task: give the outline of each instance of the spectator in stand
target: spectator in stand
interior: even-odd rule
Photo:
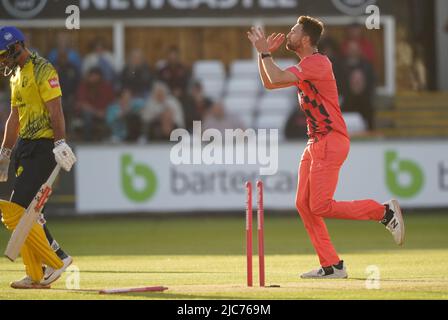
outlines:
[[[24,31],[25,41],[25,45],[31,52],[35,52],[39,54],[39,50],[33,46],[33,37],[32,32],[26,31],[25,33]]]
[[[161,65],[158,70],[158,79],[166,83],[173,94],[173,95],[179,99],[185,95],[189,81],[190,77],[190,73],[188,68],[181,62],[180,57],[179,49],[176,47],[171,47],[168,52],[167,60],[163,63]]]
[[[153,76],[149,65],[145,62],[144,55],[142,50],[135,48],[130,54],[129,61],[125,66],[121,74],[121,83],[123,88],[130,89],[134,96],[144,98],[148,95],[152,88],[153,80]]]
[[[301,139],[302,140],[307,139],[307,124],[306,119],[302,110],[301,111],[297,106],[289,116],[287,122],[285,126],[285,138],[288,140],[297,140]]]
[[[160,115],[151,122],[149,124],[148,134],[147,139],[151,142],[170,142],[170,136],[173,130],[177,129],[178,127],[175,122],[173,112],[171,109],[165,109]]]
[[[204,120],[203,126],[203,130],[212,129],[216,129],[223,134],[225,133],[225,129],[240,129],[244,130],[246,129],[244,125],[240,119],[236,115],[226,112],[224,105],[221,101],[216,101],[212,106],[210,110]]]
[[[108,81],[114,85],[116,78],[116,69],[114,63],[114,57],[112,53],[107,50],[105,42],[103,38],[99,37],[94,40],[91,44],[91,51],[85,58],[83,63],[82,70],[83,76],[90,70],[95,67],[101,69],[104,79]]]
[[[79,111],[83,124],[83,137],[85,141],[102,141],[106,136],[106,124],[105,122],[106,110],[108,106],[114,99],[114,93],[112,85],[108,81],[104,79],[100,68],[92,68],[87,74],[85,78],[80,84],[77,95],[77,110]]]
[[[375,85],[375,77],[372,65],[367,60],[363,58],[358,42],[354,41],[347,44],[347,57],[345,63],[345,78],[346,80],[344,96],[344,102],[342,108],[343,112],[358,112],[361,114],[365,121],[369,130],[374,130],[374,115],[373,104]]]
[[[153,87],[150,97],[147,102],[141,113],[142,118],[145,124],[147,125],[160,116],[165,110],[169,109],[172,111],[175,124],[180,128],[185,128],[184,120],[184,116],[181,105],[177,99],[172,95],[170,93],[168,87],[164,83],[160,82],[156,82]]]
[[[343,92],[344,80],[344,69],[343,62],[339,54],[339,48],[337,43],[331,36],[325,36],[319,43],[319,52],[320,52],[328,57],[332,63],[333,67],[333,72],[335,76],[339,92]]]
[[[74,49],[70,45],[70,35],[66,32],[58,32],[56,39],[56,46],[50,52],[48,56],[48,60],[54,65],[58,65],[58,59],[60,56],[60,52],[64,52],[67,54],[69,62],[76,67],[79,74],[81,71],[82,62],[79,53]]]
[[[62,100],[63,109],[67,127],[67,131],[70,135],[72,132],[72,121],[74,116],[75,110],[75,100],[78,87],[80,79],[80,75],[77,68],[74,64],[70,62],[69,55],[67,51],[60,50],[54,66],[59,74],[59,78],[61,87],[63,93]]]
[[[186,128],[189,132],[192,132],[193,126],[193,121],[202,121],[213,103],[211,99],[205,96],[202,85],[198,80],[192,84],[190,92],[182,102],[183,107],[185,116]]]
[[[363,25],[356,23],[354,23],[347,27],[346,37],[343,41],[341,47],[343,57],[347,57],[350,53],[349,54],[350,48],[349,49],[350,43],[355,42],[357,43],[361,51],[362,57],[368,61],[371,65],[375,65],[376,61],[376,57],[375,50],[373,43],[363,35]]]
[[[144,106],[144,99],[133,97],[131,90],[127,89],[123,89],[119,94],[117,100],[107,108],[106,119],[111,135],[111,141],[115,143],[126,141],[127,142],[136,142],[141,134],[141,129],[142,125],[139,113]],[[136,135],[135,132],[139,132]]]

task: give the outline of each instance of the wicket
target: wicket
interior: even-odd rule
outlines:
[[[265,273],[264,250],[264,210],[263,187],[263,182],[258,180],[256,185],[257,189],[257,207],[258,241],[259,269],[259,283],[260,287],[265,287]],[[253,250],[252,236],[253,222],[252,191],[252,182],[246,182],[246,242],[247,264],[247,287],[253,287],[253,266],[252,262]]]

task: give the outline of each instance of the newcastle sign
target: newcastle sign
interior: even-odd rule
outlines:
[[[76,0],[69,1],[53,0],[0,0],[0,19],[64,19],[66,15],[66,6],[75,5],[79,7],[82,18],[89,18],[96,19],[100,18],[111,19],[181,17],[238,17],[278,16],[282,15],[295,16],[306,14],[321,16],[350,15],[363,15],[367,6],[375,3],[383,10],[394,8],[390,1],[382,0],[323,0],[319,1],[313,0]]]

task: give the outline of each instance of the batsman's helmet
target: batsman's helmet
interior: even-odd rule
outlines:
[[[7,76],[11,74],[17,65],[16,61],[15,61],[20,54],[22,50],[16,50],[16,43],[24,43],[25,39],[24,35],[18,28],[11,26],[0,26],[0,74]]]

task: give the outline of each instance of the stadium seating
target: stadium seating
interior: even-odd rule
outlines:
[[[357,112],[344,112],[343,115],[344,119],[346,123],[349,134],[351,134],[364,133],[367,129],[366,124],[364,120],[361,115]]]
[[[193,76],[202,83],[206,95],[214,100],[222,100],[226,111],[237,116],[242,121],[246,128],[253,127],[263,129],[278,129],[280,138],[283,139],[283,130],[292,108],[297,107],[296,89],[295,87],[273,90],[267,90],[263,89],[262,84],[259,78],[257,60],[235,60],[230,65],[228,77],[223,64],[223,62],[216,60],[205,60],[203,61],[197,61],[193,66]],[[294,59],[280,59],[276,61],[281,68],[284,69],[297,63]]]
[[[249,96],[254,97],[258,95],[261,88],[260,85],[260,80],[255,78],[252,79],[248,78],[242,78],[236,77],[234,78],[229,78],[228,82],[226,94],[229,96]]]
[[[209,79],[204,79],[199,81],[201,82],[205,95],[208,97],[214,100],[219,100],[221,99],[224,92],[225,84],[225,79],[213,78]]]
[[[248,96],[247,97],[239,96],[226,96],[224,99],[224,105],[227,111],[231,112],[231,113],[239,115],[250,114],[252,115],[255,111],[256,97],[252,97]]]
[[[256,127],[260,129],[278,129],[282,130],[284,127],[286,123],[287,118],[289,114],[270,114],[272,115],[259,117],[258,118],[256,122]]]
[[[275,59],[276,64],[283,70],[298,63],[298,61],[293,59]]]
[[[297,96],[297,88],[295,87],[286,87],[288,88],[283,88],[272,90],[264,90],[264,96],[268,96],[277,97],[281,96],[289,98],[297,104],[298,103]]]
[[[202,60],[196,62],[193,66],[193,77],[200,80],[207,79],[224,79],[226,76],[224,65],[222,61],[218,60]]]
[[[256,121],[255,127],[258,129],[278,129],[279,139],[280,141],[284,140],[284,128],[286,124],[289,114],[272,114],[268,116],[259,116]]]
[[[252,60],[235,60],[231,63],[230,68],[230,77],[233,78],[240,78],[259,79],[258,65],[256,61]]]
[[[377,111],[376,124],[382,135],[389,137],[448,137],[448,92],[401,92],[396,95],[391,108],[381,110]]]
[[[244,129],[251,128],[255,127],[254,126],[254,116],[252,113],[249,113],[245,114],[239,114],[239,118],[244,125]]]
[[[291,100],[288,96],[282,95],[284,94],[272,95],[268,94],[263,96],[260,100],[258,106],[258,111],[260,115],[268,114],[277,114],[275,113],[282,114],[289,113],[293,104]]]

